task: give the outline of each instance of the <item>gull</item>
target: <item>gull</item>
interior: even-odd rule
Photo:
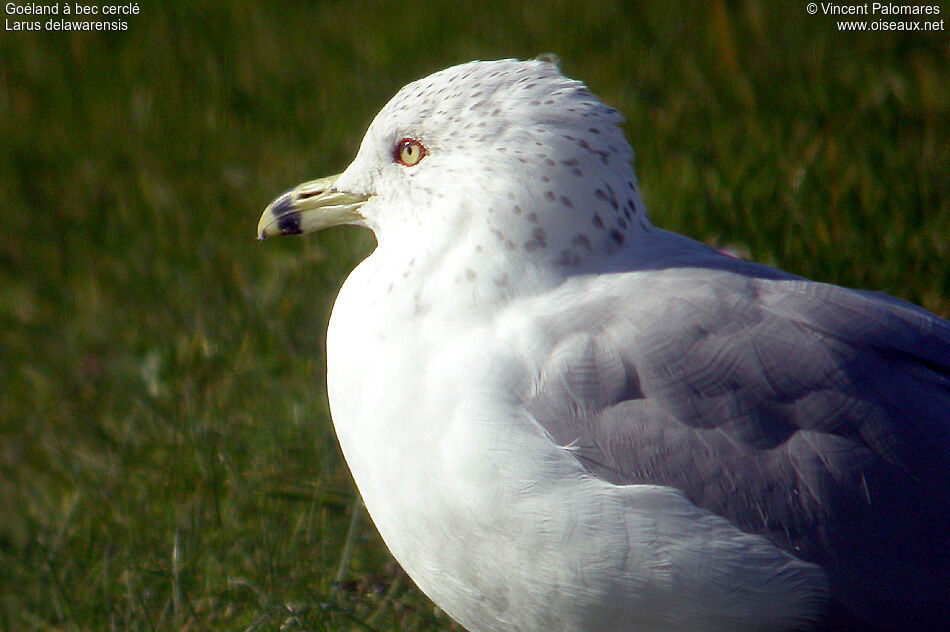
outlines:
[[[275,199],[262,214],[257,237],[307,233],[347,223],[373,230],[378,246],[349,275],[336,297],[327,331],[327,388],[334,429],[366,507],[388,548],[424,593],[469,631],[521,631],[936,630],[950,620],[950,325],[919,307],[879,294],[815,282],[732,256],[652,225],[641,200],[620,115],[549,61],[500,60],[457,65],[403,87],[374,118],[352,163],[341,174],[302,184]]]

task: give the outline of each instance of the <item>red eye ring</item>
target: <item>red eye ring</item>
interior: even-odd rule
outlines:
[[[404,138],[397,142],[393,153],[393,157],[396,162],[404,166],[409,167],[415,166],[426,156],[427,152],[425,148],[419,141],[409,138]]]

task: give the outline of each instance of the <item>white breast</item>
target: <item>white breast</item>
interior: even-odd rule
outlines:
[[[652,486],[614,486],[587,476],[569,450],[555,445],[523,408],[520,397],[531,385],[532,369],[489,321],[447,322],[435,311],[405,317],[411,306],[407,297],[378,289],[382,276],[371,257],[353,272],[337,298],[328,333],[328,386],[333,421],[344,453],[371,516],[390,549],[421,589],[469,630],[689,630],[785,629],[816,617],[828,589],[821,569],[791,558],[764,539],[743,534],[726,521],[694,506],[675,490]]]

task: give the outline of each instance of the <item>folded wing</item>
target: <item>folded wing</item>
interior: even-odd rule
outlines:
[[[922,310],[891,298],[788,277],[762,266],[719,263],[709,268],[689,266],[575,279],[560,290],[558,313],[542,314],[531,324],[550,346],[526,406],[554,440],[570,449],[592,474],[616,484],[662,484],[679,489],[693,502],[731,521],[744,531],[765,536],[790,553],[825,568],[844,613],[885,626],[927,628],[950,617],[950,405],[950,324]]]

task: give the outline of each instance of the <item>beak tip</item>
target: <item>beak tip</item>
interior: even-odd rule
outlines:
[[[285,235],[297,235],[314,232],[330,226],[345,224],[360,224],[361,217],[357,209],[365,203],[370,196],[339,191],[334,185],[340,175],[335,175],[304,183],[280,195],[266,207],[258,222],[257,231],[257,240],[262,241],[270,237]]]
[[[268,225],[264,220],[267,215],[266,210],[264,214],[258,224],[256,232],[256,240],[259,242],[263,241],[269,237],[268,229]]]

